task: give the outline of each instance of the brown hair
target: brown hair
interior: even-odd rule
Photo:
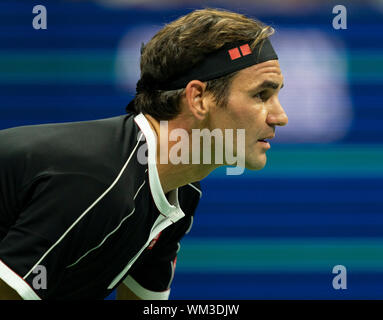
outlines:
[[[181,74],[202,60],[207,54],[220,48],[227,43],[238,41],[249,41],[252,50],[263,39],[273,34],[274,29],[244,15],[220,9],[205,8],[205,9],[196,10],[166,25],[145,45],[142,51],[140,60],[141,78],[145,76],[163,82],[172,77]],[[149,114],[158,120],[169,120],[175,117],[180,111],[180,100],[185,88],[171,91],[154,90],[141,92],[136,95],[135,105],[136,111]],[[211,93],[218,106],[226,107],[231,82],[238,71],[219,78],[207,81],[206,91]]]

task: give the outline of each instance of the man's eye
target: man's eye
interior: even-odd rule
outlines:
[[[268,97],[267,96],[267,92],[268,91],[264,90],[260,92],[255,95],[254,96],[254,97],[262,100],[262,101],[266,101]]]

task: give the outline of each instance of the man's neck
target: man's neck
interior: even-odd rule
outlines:
[[[162,188],[165,194],[170,191],[192,182],[199,181],[206,177],[212,171],[218,166],[204,163],[196,164],[189,163],[185,164],[181,163],[177,164],[173,164],[169,156],[170,149],[178,142],[173,141],[169,141],[169,133],[171,131],[171,127],[169,124],[169,131],[165,135],[160,136],[160,123],[150,115],[144,114],[157,138],[157,145],[156,164]],[[166,149],[167,153],[165,162],[163,160],[164,156],[161,157],[161,147],[166,143],[167,147]],[[177,128],[177,124],[173,127]]]

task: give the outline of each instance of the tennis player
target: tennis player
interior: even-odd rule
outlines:
[[[16,127],[0,131],[0,299],[103,299],[117,288],[117,299],[168,299],[181,239],[191,228],[194,214],[201,195],[199,181],[216,168],[228,163],[215,164],[215,148],[211,148],[213,154],[211,163],[174,163],[171,158],[171,149],[178,142],[171,138],[171,130],[182,129],[189,134],[194,129],[245,130],[245,168],[262,169],[266,162],[266,151],[271,147],[266,139],[274,138],[276,127],[287,124],[287,117],[278,100],[278,93],[284,83],[277,56],[270,42],[272,28],[243,15],[223,10],[208,9],[194,11],[166,25],[141,50],[141,78],[137,84],[136,95],[127,107],[127,114],[111,118],[89,121]],[[166,139],[168,160],[160,162],[161,142]],[[170,134],[160,136],[160,121],[166,121]],[[191,156],[196,145],[187,143]]]

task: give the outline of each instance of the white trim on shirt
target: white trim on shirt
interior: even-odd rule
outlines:
[[[141,299],[148,300],[168,300],[170,293],[170,289],[164,290],[166,291],[157,292],[149,290],[140,285],[132,276],[128,275],[123,282],[125,286],[127,286],[135,295]]]

